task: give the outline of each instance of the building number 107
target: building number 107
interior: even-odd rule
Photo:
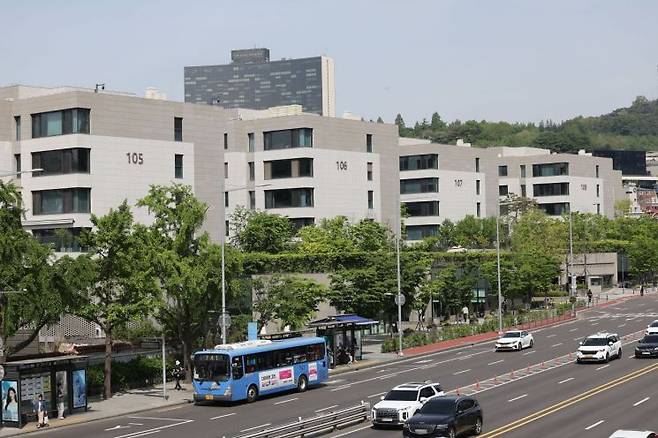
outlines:
[[[128,163],[131,164],[136,164],[141,165],[144,163],[143,154],[141,153],[136,153],[132,152],[134,153],[126,153],[126,154],[128,158]]]

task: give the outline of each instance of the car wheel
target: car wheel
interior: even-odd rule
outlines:
[[[577,359],[576,362],[578,364],[582,364],[582,361],[579,359]]]
[[[251,402],[257,401],[256,400],[258,396],[258,391],[255,385],[251,385],[247,390],[247,399],[246,399],[248,403],[253,403]]]
[[[517,350],[520,350],[518,351],[522,350],[522,344],[520,341],[517,345]]]
[[[622,357],[622,349],[620,348],[617,355],[617,359],[621,359]]]
[[[529,346],[529,348],[533,348],[534,344],[534,340],[531,340]]]
[[[448,429],[448,437],[451,438],[456,438],[455,428],[451,427]]]
[[[480,435],[482,432],[482,419],[478,417],[474,426],[473,431],[475,435]]]
[[[606,363],[608,363],[610,359],[609,354],[610,353],[606,353],[606,355],[604,361]]]
[[[306,391],[308,383],[305,375],[301,375],[298,380],[297,388],[298,392],[302,392]]]

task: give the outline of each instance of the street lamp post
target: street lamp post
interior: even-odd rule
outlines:
[[[398,355],[403,357],[403,343],[402,320],[402,309],[403,301],[402,303],[401,284],[400,254],[401,225],[401,219],[398,215],[398,222],[396,244],[397,270],[397,301],[396,299],[398,310],[398,344],[399,342]]]
[[[497,263],[497,278],[498,300],[498,309],[499,331],[499,335],[501,335],[503,331],[502,314],[502,302],[501,279],[500,256],[500,237],[499,226],[500,206],[500,202],[498,199],[498,213],[496,216],[496,241]]]
[[[575,311],[576,284],[576,279],[574,271],[574,266],[573,243],[573,226],[572,213],[569,209],[569,243],[570,247],[569,268],[570,284],[572,307],[572,315]]]

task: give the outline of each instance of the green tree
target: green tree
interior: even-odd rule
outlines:
[[[640,234],[632,240],[627,252],[630,264],[630,270],[632,275],[643,285],[655,278],[656,272],[658,272],[658,239],[653,235]]]
[[[265,281],[261,279],[254,283],[254,287],[256,298],[253,308],[259,315],[259,326],[263,327],[273,320],[279,320],[281,324],[280,330],[289,325],[291,330],[297,330],[305,326],[317,311],[319,303],[325,298],[326,288],[312,280],[300,277],[276,275]]]
[[[445,122],[443,121],[437,111],[432,114],[431,121],[431,125],[430,125],[432,130],[435,131],[443,130],[446,126]]]
[[[231,243],[245,252],[259,252],[276,253],[283,252],[289,248],[290,242],[294,234],[293,226],[289,219],[283,216],[255,210],[248,210],[243,207],[238,207],[229,219],[233,233]]]
[[[376,122],[376,123],[383,124],[384,122],[381,116],[378,116]]]
[[[88,254],[80,256],[75,261],[81,265],[79,272],[84,272],[89,286],[79,289],[75,313],[98,324],[105,334],[104,398],[110,398],[112,393],[111,384],[112,347],[114,330],[130,321],[146,317],[153,309],[158,292],[152,269],[147,265],[145,243],[135,231],[132,214],[125,200],[117,209],[111,209],[107,215],[100,217],[92,214],[91,221],[94,227],[92,231],[85,233],[81,238],[82,243],[89,248]]]

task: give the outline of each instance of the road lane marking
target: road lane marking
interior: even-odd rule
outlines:
[[[130,422],[127,424],[135,426],[142,426],[145,424],[141,423],[134,423]]]
[[[649,400],[651,398],[649,397],[645,397],[645,398],[633,404],[634,407],[636,407],[641,404]]]
[[[594,428],[596,427],[604,422],[604,420],[601,420],[585,428],[585,430],[589,430]]]
[[[527,397],[528,394],[524,394],[522,395],[508,400],[508,402],[513,402],[517,400],[519,400],[523,398]]]
[[[117,425],[115,426],[110,428],[106,428],[105,431],[112,431],[117,430],[130,428],[130,426],[127,426]]]
[[[526,356],[530,354],[536,353],[536,350],[534,350],[527,352],[523,353],[523,356]]]
[[[134,438],[141,437],[148,435],[161,432],[159,431],[161,430],[150,430],[152,431],[147,431],[132,435],[130,438]]]
[[[590,324],[592,325],[592,326],[600,324],[597,322],[595,323]]]
[[[344,379],[337,379],[335,380],[330,380],[326,383],[329,384],[333,384],[341,382],[343,382],[346,380]]]
[[[218,416],[209,418],[211,419],[209,420],[214,420],[229,417],[237,414],[234,412],[232,413],[225,414]]]
[[[488,364],[488,366],[492,366],[492,365],[504,362],[504,360],[497,360],[499,361],[492,362]]]
[[[334,438],[343,437],[366,429],[370,429],[373,427],[370,424],[366,426],[363,426],[354,430],[342,433],[338,435],[334,435]]]
[[[453,375],[457,375],[465,373],[471,371],[471,369],[465,369],[467,370],[463,370],[453,373]]]
[[[175,423],[157,427],[137,432],[134,432],[114,437],[115,438],[133,438],[147,435],[160,432],[161,430],[182,425],[195,421],[191,419],[177,419],[157,417],[128,416],[127,418],[132,419],[142,419],[160,421],[174,421]]]
[[[572,380],[574,380],[574,378],[572,377],[565,379],[558,382],[558,384],[562,384],[568,382]]]
[[[352,384],[347,384],[336,388],[329,390],[333,392],[341,390],[346,389],[352,386]]]
[[[381,392],[379,393],[367,396],[367,398],[373,398],[386,394],[386,392]]]
[[[596,367],[596,371],[598,371],[606,368],[610,366],[611,365],[607,364],[602,366],[601,366],[597,368]]]
[[[415,362],[413,363],[415,364],[420,364],[432,362],[432,360],[430,359],[424,359],[426,360],[422,360]]]
[[[264,424],[241,430],[240,432],[245,432],[258,429],[262,429],[263,428],[271,425],[271,423],[266,423]]]
[[[315,410],[315,413],[319,413],[324,411],[332,409],[339,406],[340,405],[331,405],[333,406],[326,407],[321,409]]]
[[[556,334],[550,334],[552,335],[548,335],[547,338],[551,338],[557,336]]]
[[[551,346],[553,349],[553,347],[557,347],[563,345],[563,343],[558,343]]]
[[[572,339],[575,341],[580,340],[583,338],[581,337],[577,337]]]
[[[578,330],[578,328],[573,328],[575,329],[570,329],[569,332],[573,332]]]
[[[298,400],[298,398],[292,398],[290,399],[289,399],[281,401],[274,403],[274,405],[279,405],[287,403]]]
[[[622,324],[621,324],[617,327],[622,327],[626,326],[626,323]]]

